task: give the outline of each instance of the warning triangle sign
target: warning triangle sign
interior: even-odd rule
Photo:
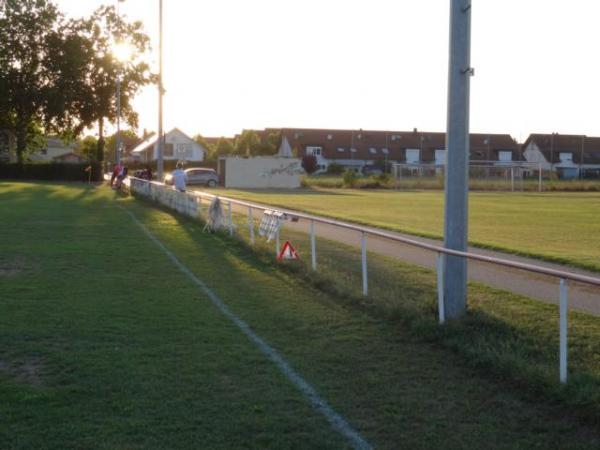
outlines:
[[[299,259],[299,258],[298,254],[289,241],[286,241],[283,245],[280,252],[278,256],[278,260],[291,259]]]

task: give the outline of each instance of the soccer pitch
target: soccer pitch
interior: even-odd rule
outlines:
[[[560,262],[600,272],[600,193],[483,193],[477,192],[469,194],[469,242],[474,245]],[[222,195],[298,210],[358,223],[428,237],[441,238],[443,234],[444,192],[334,189],[303,189],[291,191],[225,190],[216,191]]]
[[[380,318],[329,295],[261,260],[233,238],[202,233],[202,224],[121,195],[105,187],[70,184],[0,182],[0,364],[0,443],[7,449],[50,448],[223,448],[350,448],[353,444],[290,378],[233,319],[232,314],[280,355],[367,443],[376,448],[571,448],[597,448],[598,431],[559,405],[480,369],[485,360],[470,365],[457,353],[417,338],[396,322]],[[209,293],[220,298],[231,315],[218,308]],[[547,306],[531,305],[537,311],[549,311]],[[514,340],[519,336],[502,327]]]

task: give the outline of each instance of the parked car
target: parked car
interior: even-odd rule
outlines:
[[[210,187],[214,187],[218,184],[219,180],[219,176],[214,169],[206,168],[190,168],[183,170],[186,174],[188,186],[195,185],[204,185]],[[170,173],[165,176],[165,184],[169,185],[173,184],[172,176]]]
[[[365,165],[362,170],[363,175],[369,176],[372,175],[379,175],[383,174],[383,169],[377,166],[373,166]]]

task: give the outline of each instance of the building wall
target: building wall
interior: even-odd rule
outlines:
[[[536,163],[541,163],[542,167],[542,170],[550,170],[551,166],[544,156],[535,143],[531,142],[527,147],[523,153],[523,157],[524,156],[527,162]]]
[[[291,189],[300,187],[300,176],[303,172],[300,159],[294,158],[264,157],[245,158],[235,157],[224,158],[225,164],[225,187],[230,188],[287,188]]]
[[[165,144],[171,144],[173,147],[173,155],[166,155],[163,151],[163,160],[178,160],[195,161],[200,162],[205,160],[205,149],[200,145],[182,133],[175,130],[166,134],[165,139]],[[158,156],[158,145],[155,143],[153,150],[153,160],[156,160]],[[185,148],[189,151],[184,151]]]

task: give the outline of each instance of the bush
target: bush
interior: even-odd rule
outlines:
[[[58,181],[83,181],[87,182],[89,178],[89,173],[85,169],[91,165],[91,181],[102,181],[103,177],[102,164],[98,162],[93,163],[49,163],[27,164],[10,163],[6,164],[0,164],[0,179],[18,179]]]
[[[340,175],[344,172],[344,168],[340,165],[335,163],[333,163],[327,166],[327,174],[336,175]]]
[[[344,173],[343,174],[343,178],[344,186],[352,188],[356,186],[358,176],[357,175],[355,171],[351,169],[346,169]]]
[[[301,163],[302,167],[306,172],[309,175],[315,172],[318,168],[317,158],[313,155],[307,155],[302,158],[302,162]]]
[[[374,177],[380,183],[384,185],[389,184],[389,183],[391,180],[391,176],[389,173],[385,173],[385,172],[381,174]]]

